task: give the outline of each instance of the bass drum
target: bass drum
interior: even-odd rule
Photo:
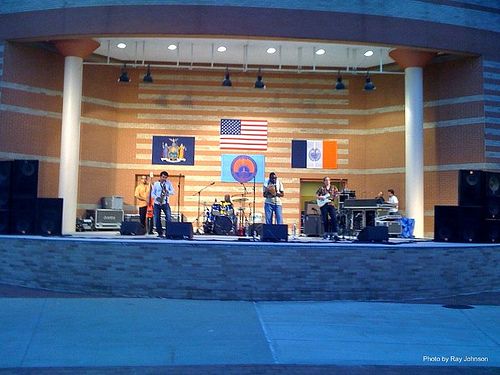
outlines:
[[[234,234],[233,222],[229,216],[216,216],[214,221],[213,228],[213,233],[217,235],[227,235]]]

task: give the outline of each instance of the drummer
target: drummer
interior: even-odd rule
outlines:
[[[282,205],[281,199],[284,195],[284,188],[282,183],[277,177],[276,172],[271,172],[268,180],[264,183],[263,188],[263,195],[265,198],[265,203],[264,207],[266,224],[272,224],[273,214],[274,213],[276,224],[283,224]]]

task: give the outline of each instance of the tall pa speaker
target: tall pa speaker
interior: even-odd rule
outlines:
[[[444,242],[453,242],[474,243],[481,242],[483,238],[483,228],[484,224],[483,215],[483,211],[481,206],[435,206],[434,225],[434,229],[435,241]]]
[[[356,239],[360,242],[377,243],[388,242],[389,238],[389,228],[385,226],[367,226],[361,230]]]
[[[49,236],[62,235],[62,221],[63,199],[59,198],[37,198],[36,213],[35,234],[40,235]]]
[[[36,198],[38,190],[38,182],[39,160],[15,160],[13,164],[12,175],[13,173],[12,179],[11,192],[13,198]]]
[[[458,198],[459,206],[478,206],[482,205],[483,195],[483,172],[479,170],[459,170],[458,191]]]
[[[120,234],[123,235],[144,235],[146,234],[146,230],[144,226],[139,222],[133,221],[124,221],[121,223]]]
[[[13,161],[0,161],[0,210],[8,210],[10,207],[10,197],[11,193],[10,189],[11,183],[11,173],[12,169]]]
[[[263,224],[262,229],[261,241],[268,242],[284,242],[288,241],[288,225],[282,224]]]
[[[192,223],[188,222],[175,222],[171,221],[166,223],[166,238],[179,240],[180,239],[193,239],[193,230]]]
[[[484,194],[483,205],[485,217],[487,219],[500,219],[500,173],[490,172],[484,172]]]
[[[11,202],[10,219],[10,233],[16,235],[30,235],[35,234],[35,223],[37,219],[37,200],[33,198],[18,198],[14,197]]]

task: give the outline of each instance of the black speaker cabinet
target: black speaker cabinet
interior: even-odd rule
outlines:
[[[62,198],[38,198],[37,201],[36,220],[35,225],[35,233],[39,235],[50,236],[62,234],[62,222],[63,200]]]
[[[484,198],[483,203],[485,218],[490,219],[500,219],[500,173],[490,172],[484,172]]]
[[[37,200],[33,198],[13,198],[11,203],[10,218],[10,233],[16,235],[30,235],[35,234],[35,224],[37,213]]]
[[[478,206],[482,205],[483,193],[483,172],[479,170],[459,170],[458,192],[458,196],[459,206]]]
[[[193,239],[193,230],[192,223],[188,222],[173,222],[171,221],[166,224],[166,238],[171,239]]]
[[[36,198],[38,190],[38,180],[39,160],[15,160],[13,164],[12,174],[13,174],[11,189],[12,198]]]
[[[321,216],[317,215],[305,215],[304,218],[304,228],[303,233],[308,236],[321,236],[323,233],[323,228]]]
[[[133,221],[125,221],[121,223],[120,234],[123,235],[144,235],[146,234],[146,230],[144,226],[139,222]]]
[[[253,236],[254,232],[259,236],[262,236],[262,230],[263,224],[261,223],[255,223],[250,225],[250,230],[249,235],[252,236]]]
[[[435,241],[446,242],[455,242],[472,243],[481,242],[483,237],[482,233],[484,221],[483,218],[483,208],[480,206],[435,206],[434,231]]]
[[[10,207],[10,197],[11,193],[10,189],[11,183],[11,173],[12,169],[13,161],[0,161],[0,210],[8,210]]]
[[[388,242],[389,238],[389,234],[388,227],[384,226],[367,226],[360,231],[359,235],[358,233],[357,239],[359,242],[380,243],[384,242]]]
[[[499,243],[500,241],[500,220],[490,220],[488,219],[484,221],[484,231],[483,242],[490,243]]]
[[[263,224],[262,229],[261,241],[268,242],[279,242],[283,241],[284,242],[288,241],[288,225],[282,224]]]
[[[9,210],[1,209],[0,210],[0,234],[9,234],[10,232],[10,214]]]

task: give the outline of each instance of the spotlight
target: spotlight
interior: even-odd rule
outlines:
[[[126,70],[126,64],[124,64],[121,70],[121,74],[119,78],[118,77],[118,82],[126,83],[130,82],[130,79]]]
[[[259,68],[257,79],[255,83],[255,88],[261,89],[265,89],[266,87],[266,86],[263,81],[263,78],[261,72],[261,68]]]
[[[375,85],[373,83],[368,73],[365,80],[364,91],[372,91],[376,89]]]
[[[222,86],[227,87],[231,87],[232,85],[232,81],[230,80],[230,76],[228,68],[226,68],[225,76],[223,82],[222,81]]]
[[[337,79],[337,81],[335,87],[336,90],[341,90],[345,89],[345,85],[342,80],[342,77],[339,72]]]
[[[153,83],[153,80],[150,69],[150,65],[148,65],[147,71],[145,75],[144,74],[143,82],[146,83]]]

